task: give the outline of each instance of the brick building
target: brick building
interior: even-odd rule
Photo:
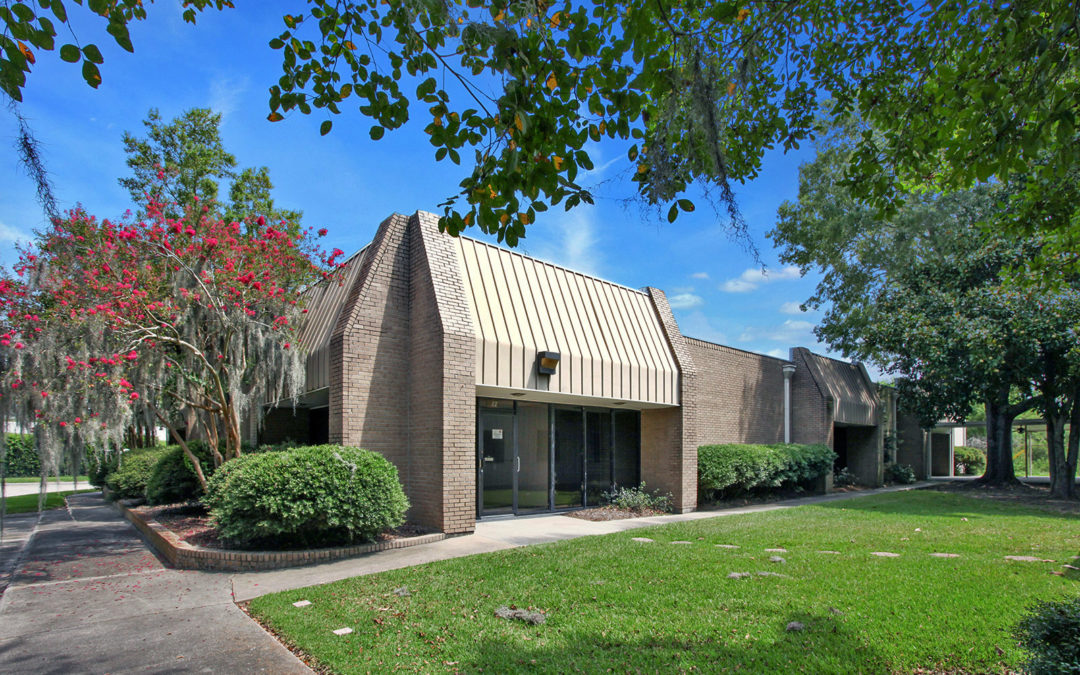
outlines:
[[[436,215],[420,212],[411,216],[393,215],[381,224],[373,240],[346,262],[341,283],[325,283],[311,290],[302,342],[308,351],[305,393],[296,407],[290,404],[270,409],[258,434],[260,442],[330,442],[363,447],[383,454],[396,465],[412,506],[409,519],[451,533],[471,531],[478,516],[520,514],[592,505],[614,484],[635,485],[642,480],[673,495],[676,511],[692,511],[697,505],[697,449],[701,444],[739,442],[818,442],[832,445],[850,471],[867,484],[881,483],[882,436],[876,389],[862,366],[835,361],[796,347],[786,361],[683,336],[662,291],[656,288],[632,289],[465,237],[454,238],[438,232]]]

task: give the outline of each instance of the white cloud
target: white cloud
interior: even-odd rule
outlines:
[[[706,272],[698,272],[691,275],[692,278],[697,279],[705,280],[709,279],[709,274]]]
[[[800,315],[805,312],[801,309],[801,303],[792,301],[783,303],[780,308],[780,312],[783,314],[794,315]]]
[[[680,317],[679,322],[680,332],[684,335],[720,344],[725,344],[729,341],[726,333],[714,326],[711,319],[699,310],[695,310],[685,317]]]
[[[13,244],[23,242],[27,242],[32,239],[32,235],[0,222],[0,242]]]
[[[797,266],[786,266],[778,269],[770,270],[759,268],[749,268],[736,278],[727,280],[720,286],[720,290],[731,293],[740,293],[752,291],[759,287],[760,285],[782,280],[791,280],[801,278],[801,274]]]
[[[669,297],[669,304],[672,309],[688,309],[700,306],[705,303],[701,297],[691,293],[680,293]]]
[[[766,355],[785,360],[789,358],[789,350],[785,349],[777,348],[765,352]]]
[[[241,97],[248,85],[248,78],[233,78],[223,75],[216,75],[210,83],[210,96],[209,107],[216,113],[221,114],[223,122],[238,108]]]
[[[765,341],[778,342],[791,345],[814,344],[818,341],[812,332],[816,324],[809,321],[793,319],[787,319],[780,326],[749,327],[743,331],[739,338],[740,343]]]
[[[530,230],[528,239],[522,241],[521,247],[522,253],[555,263],[583,273],[595,276],[602,276],[600,272],[603,265],[603,258],[598,247],[597,225],[595,218],[596,207],[581,206],[550,220],[540,222]],[[536,246],[527,249],[528,244],[535,236]]]

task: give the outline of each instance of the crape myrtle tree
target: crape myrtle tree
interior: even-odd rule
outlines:
[[[293,0],[278,36],[266,36],[281,55],[282,75],[269,89],[270,120],[280,120],[291,111],[323,115],[322,133],[332,130],[332,117],[351,108],[370,120],[373,140],[415,118],[427,127],[436,160],[464,164],[460,191],[447,200],[441,224],[452,232],[476,225],[514,245],[539,212],[558,204],[568,208],[594,199],[579,175],[592,166],[596,143],[605,138],[623,144],[640,198],[675,217],[694,205],[685,195],[693,184],[713,195],[736,233],[744,229],[730,186],[757,176],[765,149],[794,147],[814,134],[813,120],[825,95],[833,99],[835,114],[869,120],[881,133],[860,136],[843,177],[856,193],[883,214],[897,210],[915,184],[941,191],[968,188],[995,175],[1001,182],[1018,173],[1029,174],[1020,206],[1040,203],[1044,187],[1060,179],[1078,160],[1080,6],[1068,0],[775,0],[583,2],[444,0]],[[37,53],[59,50],[59,58],[81,64],[88,84],[98,86],[100,50],[58,39],[69,29],[64,1],[3,3],[0,86],[18,100]],[[126,25],[147,15],[143,0],[87,0],[76,5],[102,17],[112,38],[131,51]],[[1074,202],[1068,219],[1017,218],[1012,225],[1049,234],[1041,251],[1075,252],[1080,227]],[[185,18],[193,22],[198,9],[231,7],[229,0],[185,0]],[[1028,171],[1037,157],[1044,161],[1037,173]]]
[[[256,217],[243,224],[209,217],[212,207],[197,202],[179,217],[170,218],[156,201],[146,204],[146,219],[98,220],[77,208],[40,235],[33,249],[23,253],[12,278],[2,281],[6,325],[0,349],[5,365],[0,405],[4,414],[38,430],[46,463],[54,465],[58,447],[117,442],[134,415],[148,414],[165,426],[191,462],[204,488],[207,474],[174,422],[181,411],[193,410],[209,439],[215,465],[241,454],[241,421],[265,402],[297,395],[303,383],[303,357],[296,338],[303,312],[300,290],[331,272],[341,251],[322,257],[305,233],[290,234],[288,224]]]
[[[984,226],[1008,217],[1009,186],[989,185],[949,193],[917,192],[906,196],[902,207],[885,218],[841,180],[857,146],[853,141],[870,129],[849,124],[833,127],[820,140],[817,158],[800,169],[799,201],[782,205],[772,239],[782,248],[781,261],[822,272],[823,278],[805,305],[825,311],[816,333],[822,340],[846,354],[874,362],[886,372],[903,378],[898,382],[926,426],[942,418],[965,419],[973,403],[985,403],[988,435],[987,483],[1014,481],[1011,446],[1011,421],[1031,408],[1052,409],[1059,420],[1074,409],[1077,328],[1080,318],[1076,280],[1064,277],[1050,283],[1016,282],[1015,275],[1044,243],[1037,237],[1016,237]]]

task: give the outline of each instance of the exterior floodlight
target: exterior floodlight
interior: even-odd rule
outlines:
[[[550,375],[555,374],[557,368],[560,360],[560,352],[542,351],[537,353],[537,370],[539,374]]]

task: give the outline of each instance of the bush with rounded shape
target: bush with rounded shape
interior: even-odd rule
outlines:
[[[966,446],[956,446],[954,449],[954,469],[956,474],[961,475],[981,475],[985,471],[986,463],[986,456],[985,451],[972,447]]]
[[[210,510],[221,536],[240,545],[259,548],[345,544],[372,539],[382,532],[402,524],[409,504],[400,484],[396,468],[381,455],[362,449],[332,445],[321,445],[244,456],[223,464],[209,481],[208,491],[203,500]]]
[[[914,470],[910,465],[894,463],[888,465],[885,470],[885,479],[887,483],[908,484],[915,483],[917,479]]]
[[[1074,599],[1049,602],[1040,602],[1030,607],[1027,614],[1014,630],[1014,636],[1029,655],[1024,670],[1032,675],[1080,675],[1080,596]]]
[[[192,465],[179,445],[165,447],[152,469],[146,487],[146,497],[149,504],[155,505],[182,502],[197,498],[203,493]],[[208,446],[199,440],[187,443],[189,447],[199,460],[204,471],[209,473],[213,467]]]
[[[155,464],[162,455],[162,449],[148,449],[144,450],[131,450],[121,455],[119,459],[119,467],[105,477],[105,485],[116,498],[128,499],[145,497],[146,487]]]

